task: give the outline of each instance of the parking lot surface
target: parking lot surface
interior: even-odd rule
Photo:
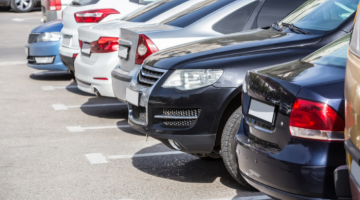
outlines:
[[[26,66],[26,57],[24,49],[30,31],[40,24],[41,12],[18,14],[11,12],[0,12],[0,103],[1,107],[0,118],[0,199],[228,199],[247,200],[270,199],[262,193],[248,191],[235,182],[226,170],[221,160],[204,160],[184,153],[173,151],[152,138],[147,139],[144,135],[133,130],[127,124],[127,105],[111,98],[99,98],[79,91],[71,75],[63,73],[37,71]]]

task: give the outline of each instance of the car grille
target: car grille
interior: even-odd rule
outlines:
[[[142,122],[146,122],[146,108],[144,107],[140,107],[142,106],[138,107],[133,105],[130,107],[132,108],[132,112],[133,118],[137,120]]]
[[[30,33],[28,40],[28,44],[30,44],[34,43],[39,35],[38,33],[32,33],[31,35]]]
[[[138,81],[140,85],[151,87],[164,73],[164,71],[162,70],[157,70],[153,68],[151,69],[143,66],[140,71],[138,77]]]
[[[169,108],[164,108],[163,111],[163,115],[156,115],[155,118],[163,119],[163,123],[167,126],[192,126],[200,115],[201,109],[187,109]]]
[[[36,62],[35,57],[31,56],[28,56],[27,59],[29,64],[36,64]]]

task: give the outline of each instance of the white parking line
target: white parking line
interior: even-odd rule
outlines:
[[[18,61],[14,62],[0,62],[0,66],[15,65],[26,64],[26,61]]]
[[[214,200],[263,200],[272,199],[268,196],[264,195],[260,196],[256,196],[240,197],[231,198],[215,199],[211,199]]]
[[[85,154],[86,158],[90,161],[91,164],[95,164],[108,163],[108,161],[107,161],[105,156],[104,156],[100,153],[94,153],[90,154]]]
[[[37,16],[36,18],[34,17],[30,18],[13,18],[12,20],[17,22],[21,22],[26,20],[39,19]]]
[[[70,74],[66,71],[42,71],[40,72],[33,72],[33,75],[43,75],[58,74]]]
[[[117,155],[107,156],[108,159],[117,159],[130,158],[145,157],[156,156],[169,155],[180,154],[184,154],[184,152],[178,151],[170,151],[172,152],[167,152],[151,153],[140,154],[124,155]]]
[[[128,125],[121,125],[117,126],[105,126],[89,127],[73,126],[68,126],[66,127],[69,132],[84,132],[86,130],[104,129],[119,128],[126,128],[131,126]]]
[[[50,86],[42,86],[42,88],[41,86],[42,90],[47,91],[58,89],[66,89],[77,88],[77,86],[62,86],[58,87]]]
[[[75,108],[92,107],[98,107],[111,106],[115,106],[128,105],[125,103],[112,103],[110,104],[96,104],[82,105],[66,106],[63,104],[53,104],[52,107],[56,110],[68,110],[70,108]]]

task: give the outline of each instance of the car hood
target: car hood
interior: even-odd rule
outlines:
[[[32,30],[31,33],[35,33],[52,32],[60,32],[63,27],[62,20],[54,20],[56,21],[49,22],[43,25],[37,27]]]
[[[317,43],[321,40],[322,36],[318,35],[307,35],[291,33],[279,32],[270,30],[256,29],[235,34],[213,38],[181,45],[158,52],[150,56],[145,62],[146,65],[166,69],[176,69],[185,64],[196,62],[203,60],[210,60],[229,57],[251,55],[266,51],[275,51],[290,47],[310,45]]]

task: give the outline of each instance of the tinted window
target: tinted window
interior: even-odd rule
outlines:
[[[228,34],[242,31],[248,20],[251,14],[255,8],[259,1],[255,1],[235,11],[219,21],[215,24],[212,26],[213,30],[224,34]]]
[[[101,0],[73,0],[71,4],[69,5],[74,6],[85,6],[95,4],[99,2]]]
[[[306,1],[304,0],[266,0],[258,16],[257,20],[257,24],[256,28],[259,27],[265,27],[269,26],[275,22],[280,20],[282,19],[292,11],[298,7],[303,3]]]
[[[143,5],[147,5],[155,1],[158,1],[156,0],[140,0],[140,4]]]
[[[286,23],[293,24],[303,29],[309,30],[311,32],[312,30],[319,31],[330,31],[334,29],[338,26],[355,12],[359,3],[359,0],[309,0],[284,19],[283,19],[281,23]]]
[[[122,18],[123,21],[138,22],[145,22],[152,19],[152,18],[156,17],[164,12],[165,12],[187,1],[188,0],[168,0],[166,1],[162,1],[156,2],[151,5],[147,6],[143,9],[142,9],[137,12],[130,15],[123,19]]]
[[[217,10],[235,1],[236,0],[206,0],[206,1],[199,4],[185,11],[178,14],[170,20],[165,21],[164,23],[168,25],[179,27],[185,27],[212,13]]]

